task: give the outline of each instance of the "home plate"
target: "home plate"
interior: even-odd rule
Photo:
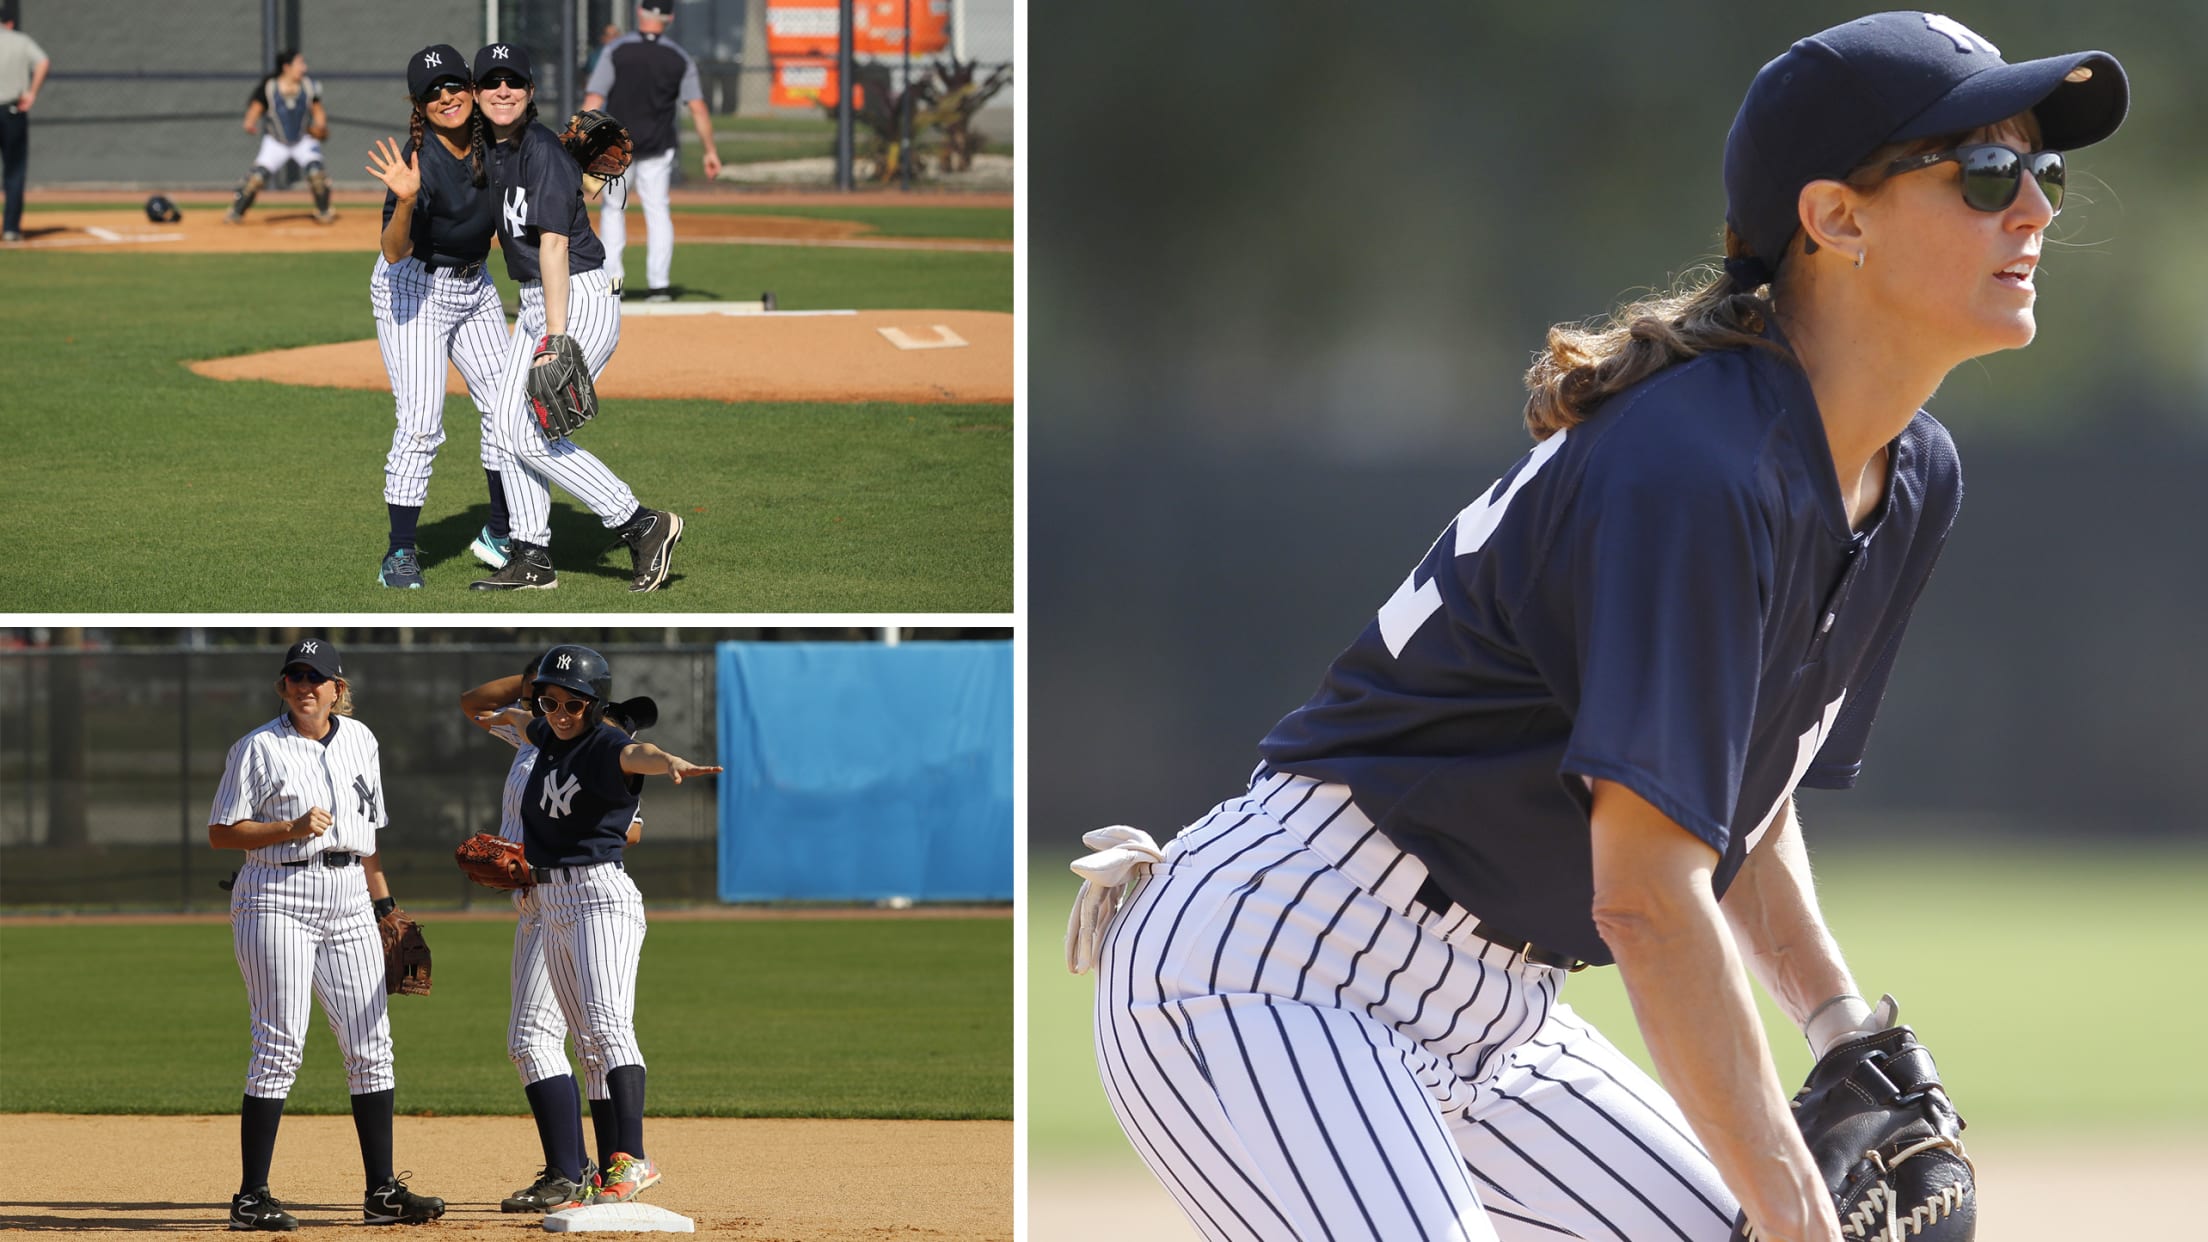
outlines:
[[[547,1214],[541,1224],[546,1231],[640,1231],[695,1232],[695,1224],[692,1219],[653,1205],[631,1201],[625,1202],[587,1205]]]

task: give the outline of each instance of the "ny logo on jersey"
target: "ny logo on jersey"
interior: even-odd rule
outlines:
[[[440,54],[434,51],[425,54],[424,63],[426,67],[436,67],[442,65],[442,59]]]
[[[365,776],[355,776],[354,787],[358,797],[360,814],[371,822],[375,819],[377,792],[367,783]]]
[[[505,199],[504,214],[510,236],[520,237],[526,225],[527,209],[526,188],[516,186],[508,194]]]
[[[510,52],[507,45],[495,45],[491,50],[494,58],[501,59],[506,59],[510,58]]]
[[[1931,29],[1950,38],[1955,44],[1958,52],[1967,54],[1975,50],[1983,51],[1996,56],[2000,55],[1999,48],[1963,24],[1943,14],[1928,13],[1923,15],[1926,26]]]
[[[318,643],[314,641],[307,641],[300,644],[300,649],[303,653],[310,654],[318,653]]]
[[[572,662],[572,656],[568,654],[562,654],[558,659],[557,664],[560,669],[565,670],[571,668]]]
[[[561,819],[569,813],[572,800],[580,786],[579,778],[571,774],[561,784],[559,772],[555,769],[545,779],[540,800],[540,809],[544,811],[548,818]]]

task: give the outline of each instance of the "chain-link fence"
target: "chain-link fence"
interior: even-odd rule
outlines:
[[[22,24],[52,59],[51,77],[32,115],[29,175],[33,192],[62,188],[229,189],[244,177],[259,142],[242,131],[248,95],[283,49],[300,49],[322,93],[331,124],[326,163],[342,188],[373,189],[357,157],[378,137],[406,132],[404,63],[412,51],[444,41],[470,54],[491,39],[523,44],[536,68],[542,117],[564,116],[580,103],[589,70],[604,39],[637,26],[634,0],[382,0],[371,6],[300,0],[22,0]],[[858,182],[880,181],[892,142],[917,153],[918,188],[1010,190],[1014,99],[1015,0],[855,0]],[[727,183],[825,189],[836,182],[834,103],[837,0],[677,0],[668,37],[693,55],[714,125]],[[701,147],[685,120],[679,178],[698,185]],[[887,106],[909,99],[916,125],[909,149]],[[913,30],[908,66],[901,32]]]
[[[207,816],[232,743],[282,711],[274,685],[284,646],[0,651],[0,910],[220,911],[229,900],[218,884],[237,868],[241,855],[207,845]],[[410,908],[455,908],[500,903],[502,896],[467,883],[452,861],[452,847],[474,831],[497,832],[501,791],[513,750],[463,718],[458,696],[471,687],[519,672],[545,643],[516,641],[427,647],[344,642],[343,656],[358,718],[377,734],[390,823],[377,842],[394,891]],[[643,838],[624,860],[653,904],[715,903],[718,839],[716,783],[651,781],[645,790]],[[703,763],[717,756],[715,647],[708,642],[674,645],[600,644],[616,671],[617,697],[653,696],[660,719],[642,738]]]

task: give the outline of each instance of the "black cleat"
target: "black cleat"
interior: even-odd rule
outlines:
[[[425,1223],[440,1217],[446,1212],[446,1203],[439,1198],[416,1195],[409,1190],[401,1175],[368,1194],[364,1202],[364,1223],[374,1225]]]
[[[597,1171],[594,1165],[586,1159],[580,1181],[570,1181],[550,1166],[544,1167],[535,1183],[502,1201],[500,1210],[507,1213],[548,1213],[589,1202],[592,1194],[592,1181]]]
[[[557,585],[557,577],[546,548],[517,541],[512,542],[510,558],[504,566],[489,576],[470,583],[471,590],[554,589]]]
[[[680,540],[684,525],[683,520],[672,512],[644,509],[620,534],[621,540],[631,548],[634,574],[630,590],[638,593],[656,590],[665,580],[670,570],[673,547]]]
[[[235,1231],[296,1231],[299,1226],[297,1219],[282,1210],[281,1204],[269,1192],[266,1185],[232,1197],[228,1229]]]

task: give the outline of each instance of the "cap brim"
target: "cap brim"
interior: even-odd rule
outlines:
[[[1994,67],[1972,76],[1890,136],[1888,141],[1904,141],[1977,129],[2029,111],[2037,114],[2045,148],[2071,151],[2100,141],[2117,132],[2128,110],[2128,81],[2120,64],[2106,52],[2091,51]],[[2080,82],[2069,78],[2080,69],[2089,74]]]

